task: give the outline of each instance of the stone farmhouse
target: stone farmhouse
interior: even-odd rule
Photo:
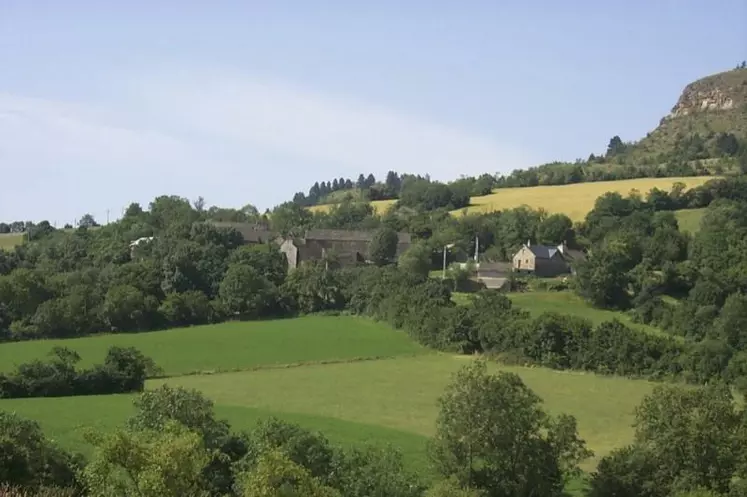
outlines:
[[[514,272],[532,274],[541,277],[551,277],[574,272],[573,265],[577,262],[585,258],[583,252],[577,250],[569,249],[565,242],[557,246],[534,245],[528,240],[514,256],[512,260],[512,267]]]
[[[278,245],[287,258],[289,269],[296,268],[301,262],[309,260],[332,260],[341,265],[347,266],[367,262],[370,244],[374,236],[374,231],[333,230],[321,229],[308,230],[302,237],[292,237],[284,238],[279,234],[248,223],[213,222],[214,227],[233,228],[241,234],[246,244],[268,243],[272,242]],[[410,247],[412,241],[409,233],[398,233],[397,257]]]
[[[303,237],[285,239],[280,245],[280,250],[285,254],[288,261],[289,268],[296,268],[302,261],[313,260],[330,259],[335,261],[340,265],[346,266],[364,263],[368,260],[369,248],[374,235],[374,231],[337,230],[315,229],[307,231]],[[409,233],[398,233],[397,257],[410,247],[412,241]]]

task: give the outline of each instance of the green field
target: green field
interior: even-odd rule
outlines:
[[[506,296],[519,308],[527,311],[533,316],[537,316],[545,312],[553,312],[578,316],[587,319],[596,325],[606,321],[617,319],[630,327],[639,329],[648,333],[659,334],[663,332],[655,327],[633,322],[629,316],[622,312],[594,308],[576,295],[569,291],[532,291],[528,292],[507,293]],[[461,305],[467,305],[469,301],[469,294],[456,292],[451,295],[454,302]]]
[[[535,316],[545,312],[556,312],[562,314],[570,314],[590,320],[593,324],[597,325],[603,322],[617,319],[631,327],[655,334],[663,333],[659,329],[646,325],[633,322],[628,315],[622,312],[595,308],[570,291],[538,291],[535,292],[511,293],[507,295],[517,307],[528,311]]]
[[[438,399],[454,371],[472,358],[439,354],[427,354],[416,357],[387,359],[375,361],[311,365],[294,368],[269,369],[209,375],[196,375],[149,381],[147,387],[152,388],[164,383],[198,389],[215,401],[219,415],[229,420],[238,429],[250,428],[258,419],[272,415],[327,433],[332,440],[348,444],[374,440],[399,446],[413,466],[422,467],[425,461],[424,446],[426,438],[434,432]],[[614,448],[628,443],[632,436],[633,409],[654,386],[649,382],[579,373],[560,372],[542,368],[513,367],[493,365],[492,369],[516,372],[543,399],[549,412],[574,414],[578,420],[580,433],[595,452],[595,457],[583,465],[585,469],[592,470],[599,458]],[[91,425],[103,430],[121,424],[131,412],[131,395],[50,399],[17,399],[0,401],[0,409],[11,410],[40,421],[45,430],[64,446],[84,451],[83,428]]]
[[[9,250],[22,243],[25,235],[24,233],[8,233],[6,234],[0,234],[0,250]]]
[[[680,231],[686,231],[693,234],[699,231],[701,220],[706,210],[704,207],[700,209],[688,209],[676,211],[675,213],[679,226]]]
[[[155,359],[172,377],[148,380],[145,388],[152,389],[164,383],[198,389],[215,402],[217,414],[238,430],[249,430],[261,419],[274,416],[326,434],[332,441],[346,446],[370,442],[392,445],[401,450],[409,467],[427,476],[426,442],[436,429],[437,401],[455,370],[473,358],[431,352],[411,342],[406,334],[364,318],[345,316],[315,317],[206,326],[163,332],[101,336],[70,340],[0,344],[0,362],[3,368],[44,355],[54,343],[72,347],[91,363],[101,359],[108,345],[134,345]],[[596,455],[582,466],[591,471],[603,455],[631,441],[634,408],[653,387],[652,382],[528,367],[512,367],[492,364],[490,369],[516,372],[544,401],[549,413],[569,413],[577,417],[580,432]],[[132,412],[134,395],[0,400],[0,408],[39,421],[46,433],[63,446],[86,454],[91,452],[83,438],[86,428],[109,430],[122,424]],[[380,359],[354,360],[363,357]]]
[[[83,366],[102,362],[108,348],[113,345],[135,347],[155,360],[167,376],[200,372],[231,371],[260,367],[324,361],[347,361],[357,359],[410,355],[426,352],[423,348],[411,341],[406,334],[381,323],[354,316],[311,316],[302,318],[249,322],[237,322],[135,334],[114,334],[64,340],[44,340],[11,343],[0,345],[0,372],[12,370],[15,365],[46,356],[53,346],[64,346],[75,350],[83,357]]]

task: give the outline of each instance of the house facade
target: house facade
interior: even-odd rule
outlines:
[[[515,272],[522,273],[533,274],[540,277],[551,277],[571,273],[570,265],[564,254],[567,249],[564,244],[560,246],[533,245],[528,240],[514,256],[512,260],[512,267]]]

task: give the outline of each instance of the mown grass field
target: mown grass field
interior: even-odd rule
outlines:
[[[687,209],[676,211],[675,215],[677,219],[680,231],[687,232],[694,234],[698,232],[700,228],[700,222],[706,210],[704,207],[700,209]]]
[[[525,205],[534,209],[541,208],[551,213],[564,213],[574,221],[581,221],[592,208],[597,198],[605,193],[613,191],[626,195],[632,190],[638,190],[643,196],[654,187],[668,191],[675,182],[683,182],[689,189],[698,186],[714,178],[714,176],[696,177],[644,178],[629,180],[583,183],[567,185],[496,189],[491,195],[472,197],[469,208],[453,211],[452,214],[460,215],[464,213],[485,212],[514,208]],[[395,202],[395,200],[373,201],[372,205],[377,213],[383,213]],[[310,207],[310,210],[325,212],[332,207],[328,204]]]
[[[302,318],[249,322],[236,322],[135,334],[114,334],[63,340],[45,340],[0,344],[0,372],[11,370],[17,364],[46,356],[54,346],[64,346],[77,351],[82,358],[82,366],[101,362],[110,346],[133,346],[152,358],[168,376],[201,372],[228,371],[275,365],[409,355],[426,352],[423,348],[411,341],[405,333],[395,330],[384,324],[353,316],[311,316]]]
[[[350,444],[367,442],[390,443],[401,449],[412,468],[425,469],[425,442],[434,431],[438,407],[437,401],[455,370],[473,358],[440,354],[427,354],[416,357],[267,369],[230,373],[185,376],[149,381],[146,388],[153,388],[163,383],[198,389],[215,401],[218,414],[231,422],[236,429],[249,429],[260,419],[272,416],[298,423],[310,429],[322,431],[337,443]],[[493,364],[491,370],[516,372],[543,399],[549,412],[574,414],[577,418],[580,432],[596,456],[584,464],[584,469],[592,470],[601,457],[632,439],[633,409],[654,386],[650,382],[578,373],[560,372],[542,368],[511,367]],[[122,424],[132,411],[132,395],[105,396],[51,399],[17,399],[0,401],[0,409],[12,411],[39,421],[47,433],[62,445],[85,453],[89,451],[83,439],[86,427],[107,430]]]
[[[0,369],[10,369],[12,365],[45,355],[55,343],[76,349],[88,363],[100,361],[109,345],[133,345],[155,359],[171,377],[149,380],[145,387],[152,390],[163,383],[197,389],[213,400],[219,417],[228,420],[236,430],[250,430],[259,420],[274,416],[325,434],[332,442],[348,446],[366,443],[390,444],[401,450],[409,468],[429,477],[425,444],[434,431],[438,408],[437,401],[455,371],[472,358],[428,351],[410,341],[406,334],[363,318],[344,316],[314,317],[272,321],[224,324],[150,333],[100,336],[62,341],[47,341],[0,344]],[[602,456],[631,441],[634,409],[654,386],[651,382],[527,367],[512,367],[491,363],[491,370],[516,372],[543,400],[550,413],[569,413],[577,417],[580,432],[596,455],[582,466],[587,471],[592,471]],[[14,411],[27,418],[37,420],[48,435],[64,447],[90,455],[91,449],[83,439],[87,429],[110,430],[122,425],[132,413],[135,395],[103,396],[0,400],[0,410]],[[577,480],[568,489],[577,490],[582,482]],[[364,357],[380,359],[362,361]]]
[[[662,331],[654,327],[633,322],[628,315],[622,312],[594,308],[575,294],[569,291],[531,291],[527,292],[507,293],[506,295],[513,303],[517,307],[527,311],[533,316],[537,316],[545,312],[556,312],[560,314],[569,314],[587,319],[595,325],[616,319],[631,327],[653,334],[662,334]],[[454,302],[461,305],[467,305],[469,301],[469,294],[456,292],[451,295]]]
[[[650,326],[633,322],[628,315],[622,312],[595,308],[570,291],[538,291],[534,292],[511,293],[506,294],[517,307],[527,310],[533,315],[538,315],[544,312],[556,312],[560,314],[570,314],[590,320],[593,324],[597,325],[605,321],[616,319],[631,327],[655,334],[662,334],[661,330]]]
[[[0,234],[0,250],[8,250],[12,249],[16,246],[21,244],[25,235],[24,233],[6,233]]]

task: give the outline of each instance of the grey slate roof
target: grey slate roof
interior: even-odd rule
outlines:
[[[528,248],[537,258],[548,259],[552,258],[558,251],[558,248],[553,246],[539,245],[530,245]]]
[[[375,231],[334,230],[328,229],[313,229],[308,231],[305,235],[306,240],[325,240],[351,241],[370,242],[373,238]],[[398,243],[402,244],[407,243],[411,243],[411,235],[408,233],[398,233]]]
[[[267,243],[274,240],[278,235],[275,233],[267,230],[259,229],[254,224],[233,222],[210,222],[213,226],[220,228],[233,228],[241,234],[245,242],[254,243]]]

